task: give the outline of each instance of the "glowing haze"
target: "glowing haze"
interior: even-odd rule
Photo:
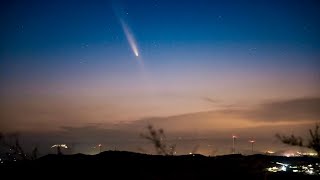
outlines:
[[[278,132],[299,134],[319,120],[320,98],[320,23],[318,18],[320,11],[319,1],[246,1],[242,2],[202,0],[171,1],[94,1],[42,1],[38,0],[22,1],[1,1],[0,10],[0,131],[9,132],[19,132],[26,135],[30,142],[50,148],[54,144],[65,144],[69,146],[71,142],[78,142],[78,152],[89,152],[91,145],[102,144],[105,149],[117,147],[117,149],[139,151],[143,149],[148,150],[138,134],[145,131],[148,123],[164,129],[177,145],[178,151],[187,153],[196,145],[199,152],[209,154],[217,147],[219,153],[231,153],[232,135],[236,135],[239,150],[251,152],[250,138],[255,140],[255,149],[261,151],[268,149],[274,151],[288,148],[278,143],[273,136]],[[149,71],[141,76],[141,63]]]

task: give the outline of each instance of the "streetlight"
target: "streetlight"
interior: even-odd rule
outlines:
[[[255,140],[250,140],[249,142],[251,143],[252,151],[253,154],[253,146],[255,142]]]
[[[97,145],[99,146],[99,152],[101,153],[102,144]]]
[[[237,138],[237,136],[233,135],[232,137],[233,141],[232,148],[232,153],[235,154],[235,141]]]

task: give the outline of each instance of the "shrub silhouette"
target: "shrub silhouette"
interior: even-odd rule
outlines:
[[[14,160],[34,160],[38,158],[38,153],[39,155],[38,148],[36,147],[34,148],[31,153],[26,153],[26,152],[21,145],[19,135],[18,133],[8,134],[6,135],[0,132],[0,144],[2,148],[6,151],[7,151],[6,153],[9,157],[7,158]]]
[[[154,146],[157,153],[157,154],[162,155],[173,155],[175,151],[175,145],[170,145],[169,147],[166,143],[166,137],[164,133],[164,130],[160,128],[161,129],[156,129],[151,125],[149,125],[147,126],[148,132],[147,134],[141,134],[140,136],[150,141]]]
[[[303,138],[302,138],[298,136],[298,137],[292,134],[293,135],[288,136],[284,135],[276,134],[276,136],[282,143],[294,146],[298,146],[305,147],[309,148],[317,152],[319,158],[320,156],[320,139],[319,128],[319,124],[316,124],[314,129],[309,129],[309,133],[310,137],[307,141],[307,143],[304,142]]]

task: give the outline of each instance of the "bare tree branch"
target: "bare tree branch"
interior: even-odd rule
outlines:
[[[147,130],[148,128],[148,133],[146,134],[141,134],[140,136],[145,139],[149,140],[154,146],[157,153],[157,154],[162,155],[173,155],[175,151],[175,145],[171,145],[168,147],[165,141],[166,139],[166,137],[163,129],[159,129],[159,130],[154,129],[152,125],[148,125]]]
[[[319,126],[317,123],[315,127],[312,131],[312,129],[309,129],[310,138],[308,139],[308,143],[306,144],[304,144],[304,142],[302,138],[298,136],[297,138],[294,134],[293,136],[293,134],[289,136],[284,135],[276,134],[276,136],[282,143],[294,146],[298,146],[305,147],[312,149],[317,152],[319,158],[320,156],[320,141]]]
[[[21,145],[19,135],[20,134],[16,133],[6,135],[0,132],[0,146],[7,151],[8,151],[7,154],[11,157],[9,158],[13,158],[13,160],[31,160],[36,159],[38,155],[38,151],[37,147],[33,150],[31,154],[27,154]]]

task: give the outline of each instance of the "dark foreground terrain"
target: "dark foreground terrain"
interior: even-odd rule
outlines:
[[[38,178],[45,179],[49,178],[64,179],[68,178],[75,179],[79,178],[84,179],[93,179],[97,178],[102,179],[176,179],[219,179],[223,178],[248,179],[320,179],[319,172],[319,158],[303,157],[294,157],[289,158],[285,157],[261,155],[241,156],[243,155],[229,155],[212,157],[208,157],[200,155],[164,156],[142,154],[122,151],[109,151],[94,155],[85,155],[81,154],[69,155],[47,155],[36,160],[32,161],[22,161],[0,164],[1,177],[7,177],[8,174],[11,177]],[[270,172],[266,169],[270,167],[287,168],[278,172]],[[299,169],[294,172],[288,167]],[[285,166],[281,165],[283,163],[287,164]],[[309,166],[310,170],[305,170]]]

